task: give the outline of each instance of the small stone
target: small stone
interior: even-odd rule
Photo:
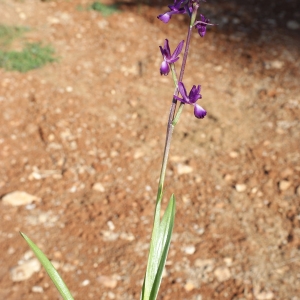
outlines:
[[[274,298],[274,293],[270,292],[266,292],[264,291],[262,292],[261,292],[255,295],[257,300],[270,300]]]
[[[67,263],[62,266],[62,270],[65,272],[70,272],[75,270],[76,268],[77,267],[71,264]]]
[[[97,182],[99,183],[95,183],[92,188],[94,191],[103,192],[105,191],[105,188],[104,187],[101,183]]]
[[[230,268],[224,267],[221,267],[217,268],[214,272],[214,274],[218,281],[221,282],[225,281],[229,279],[230,279],[231,275],[231,273],[229,269]]]
[[[188,174],[192,172],[193,170],[194,169],[190,166],[182,164],[178,164],[177,167],[177,171],[179,175]]]
[[[33,293],[43,293],[44,291],[43,287],[39,286],[33,286],[31,290]]]
[[[15,267],[11,270],[10,275],[11,278],[13,282],[18,282],[23,281],[30,278],[35,272],[39,272],[41,268],[41,265],[38,259],[34,258],[25,262],[21,265]]]
[[[81,283],[81,286],[86,286],[90,284],[90,280],[87,279],[85,280]]]
[[[133,159],[137,159],[143,157],[145,155],[143,151],[141,149],[137,149],[135,152],[133,157],[135,158]]]
[[[247,187],[245,184],[239,184],[235,185],[235,188],[237,192],[242,192],[246,191]]]
[[[291,182],[286,180],[283,180],[279,182],[279,187],[280,191],[284,191],[288,189],[291,185],[292,184]]]
[[[284,66],[284,62],[283,61],[275,60],[274,61],[270,61],[265,63],[265,68],[268,69],[280,69]]]
[[[109,299],[115,299],[115,294],[113,292],[109,291],[107,294]]]
[[[40,202],[41,200],[42,199],[35,196],[22,191],[14,191],[14,192],[7,194],[2,198],[3,204],[11,205],[14,206],[18,206],[30,204],[33,202]]]
[[[192,291],[195,287],[193,283],[192,282],[188,282],[184,285],[184,289],[188,292]]]
[[[232,258],[228,257],[227,257],[223,259],[227,267],[228,267],[232,266],[232,262],[233,262]]]
[[[66,86],[66,91],[70,93],[71,92],[73,91],[73,87],[69,86],[67,88]]]
[[[197,248],[193,245],[189,245],[191,246],[187,246],[183,248],[183,250],[186,254],[191,255],[195,253],[196,249]]]
[[[289,20],[291,21],[288,21],[286,26],[287,26],[288,29],[295,30],[300,29],[300,23],[298,23],[298,22],[294,20]]]
[[[237,158],[239,156],[238,152],[234,151],[231,151],[229,154],[230,157],[233,158]]]
[[[120,238],[124,240],[131,241],[135,240],[135,236],[131,233],[126,233],[124,232],[120,234]]]
[[[115,228],[115,226],[113,222],[112,221],[108,221],[107,224],[110,230],[113,231]]]
[[[117,285],[117,279],[112,276],[99,276],[97,279],[98,282],[100,283],[104,286],[108,288],[115,288]]]
[[[119,237],[119,233],[115,233],[109,230],[105,231],[107,230],[103,230],[101,231],[103,238],[103,240],[106,241],[116,241]]]

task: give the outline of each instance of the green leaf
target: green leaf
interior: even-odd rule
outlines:
[[[30,240],[24,233],[20,232],[21,236],[23,237],[30,247],[43,266],[53,282],[58,290],[60,294],[63,298],[65,300],[74,300],[70,292],[60,276],[52,264],[45,255],[37,246],[37,245]]]
[[[156,208],[154,220],[154,225],[150,247],[148,262],[146,273],[142,290],[141,299],[146,300],[155,300],[161,283],[162,275],[170,245],[172,232],[173,231],[175,215],[175,199],[174,195],[172,195],[167,208],[161,221],[160,220],[160,205],[161,201],[158,201]]]

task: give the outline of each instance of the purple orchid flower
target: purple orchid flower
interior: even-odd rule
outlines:
[[[186,9],[184,7],[180,7],[184,1],[182,0],[175,0],[174,3],[174,5],[170,5],[168,6],[170,10],[170,11],[163,14],[161,14],[158,16],[157,17],[158,19],[165,23],[168,23],[171,18],[173,14],[184,14],[186,13]]]
[[[197,87],[194,85],[191,90],[188,96],[184,85],[181,81],[180,83],[179,81],[178,86],[179,91],[183,98],[177,97],[179,96],[174,96],[177,100],[185,104],[189,104],[193,106],[194,106],[194,114],[196,118],[198,118],[203,119],[206,115],[207,114],[205,109],[203,109],[200,105],[196,104],[197,100],[202,98],[201,94],[200,93],[201,87],[199,84]]]
[[[210,23],[209,24],[210,20],[205,18],[204,15],[200,14],[200,16],[201,20],[196,22],[194,26],[197,28],[198,32],[201,37],[204,37],[206,33],[207,25],[215,25]]]
[[[163,61],[161,65],[160,70],[161,75],[165,75],[166,77],[170,71],[170,69],[169,64],[174,63],[179,59],[179,55],[181,52],[183,47],[184,41],[181,41],[178,45],[174,51],[175,52],[171,55],[168,39],[165,39],[164,47],[159,46],[164,60]]]

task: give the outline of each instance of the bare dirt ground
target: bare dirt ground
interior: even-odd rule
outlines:
[[[16,207],[0,202],[0,241],[1,249],[0,272],[0,299],[60,299],[55,288],[42,268],[28,279],[16,282],[12,278],[12,269],[32,258],[18,231],[23,231],[38,244],[58,268],[76,299],[139,299],[146,262],[167,117],[173,89],[171,77],[160,77],[159,70],[162,57],[158,47],[168,37],[172,48],[185,37],[186,19],[174,16],[168,25],[159,22],[155,16],[166,10],[154,6],[122,4],[120,13],[105,17],[95,11],[77,10],[78,5],[86,6],[90,2],[78,1],[1,0],[0,6],[2,24],[29,26],[32,30],[26,34],[27,41],[39,41],[53,45],[59,58],[58,62],[24,74],[0,70],[0,197],[15,191],[23,191],[42,199],[34,204]],[[241,7],[237,2],[211,1],[202,4],[204,14],[220,25],[210,29],[203,40],[194,32],[184,83],[189,88],[194,84],[202,84],[202,104],[209,113],[203,121],[194,118],[191,107],[186,107],[174,135],[166,181],[165,203],[173,192],[178,200],[175,229],[159,299],[292,299],[300,299],[300,92],[299,84],[300,72],[299,4],[295,0],[276,4],[272,1],[246,2]]]

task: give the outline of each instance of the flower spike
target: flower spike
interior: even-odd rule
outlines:
[[[181,41],[178,45],[174,51],[172,55],[170,49],[168,39],[165,39],[164,47],[159,46],[164,60],[163,61],[161,65],[160,70],[161,75],[169,75],[167,74],[171,71],[170,70],[169,64],[175,63],[179,58],[179,56],[182,50],[184,43],[184,41]]]

